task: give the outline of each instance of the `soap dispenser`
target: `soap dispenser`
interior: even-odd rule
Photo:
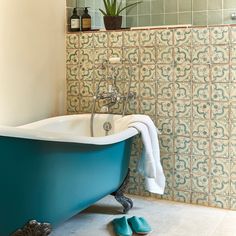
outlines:
[[[80,18],[77,13],[77,9],[75,8],[74,7],[73,14],[70,18],[70,31],[74,32],[79,31],[80,31]]]
[[[88,13],[88,7],[85,7],[84,14],[82,15],[81,22],[81,27],[82,31],[87,31],[91,30],[91,17]]]

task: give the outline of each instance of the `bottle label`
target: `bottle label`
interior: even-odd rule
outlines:
[[[74,29],[79,29],[80,27],[80,20],[78,19],[71,19],[71,28]]]
[[[83,29],[90,29],[91,27],[91,19],[89,18],[84,18],[86,19],[82,19],[82,23]]]

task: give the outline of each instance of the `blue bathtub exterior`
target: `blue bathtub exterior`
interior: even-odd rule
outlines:
[[[132,138],[126,140],[115,144],[107,145],[93,145],[73,143],[52,142],[0,136],[0,205],[0,235],[5,236],[9,235],[25,225],[30,220],[36,220],[40,222],[47,222],[54,226],[60,223],[81,211],[105,196],[117,190],[124,180],[128,171]]]

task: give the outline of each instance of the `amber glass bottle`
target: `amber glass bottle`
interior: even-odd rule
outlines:
[[[82,15],[81,22],[81,30],[83,31],[87,31],[91,30],[91,17],[88,13],[88,7],[85,7],[84,14]]]

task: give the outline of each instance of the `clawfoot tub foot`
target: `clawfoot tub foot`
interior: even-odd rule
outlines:
[[[10,236],[47,236],[52,232],[52,228],[50,224],[46,223],[40,223],[34,220],[28,222],[23,228],[18,230]]]
[[[111,195],[115,197],[115,198],[123,207],[124,208],[123,211],[124,214],[128,213],[128,212],[133,206],[133,201],[129,198],[125,196],[124,197],[124,193],[128,185],[129,179],[130,170],[129,168],[128,173],[123,183],[118,190],[111,194]]]

